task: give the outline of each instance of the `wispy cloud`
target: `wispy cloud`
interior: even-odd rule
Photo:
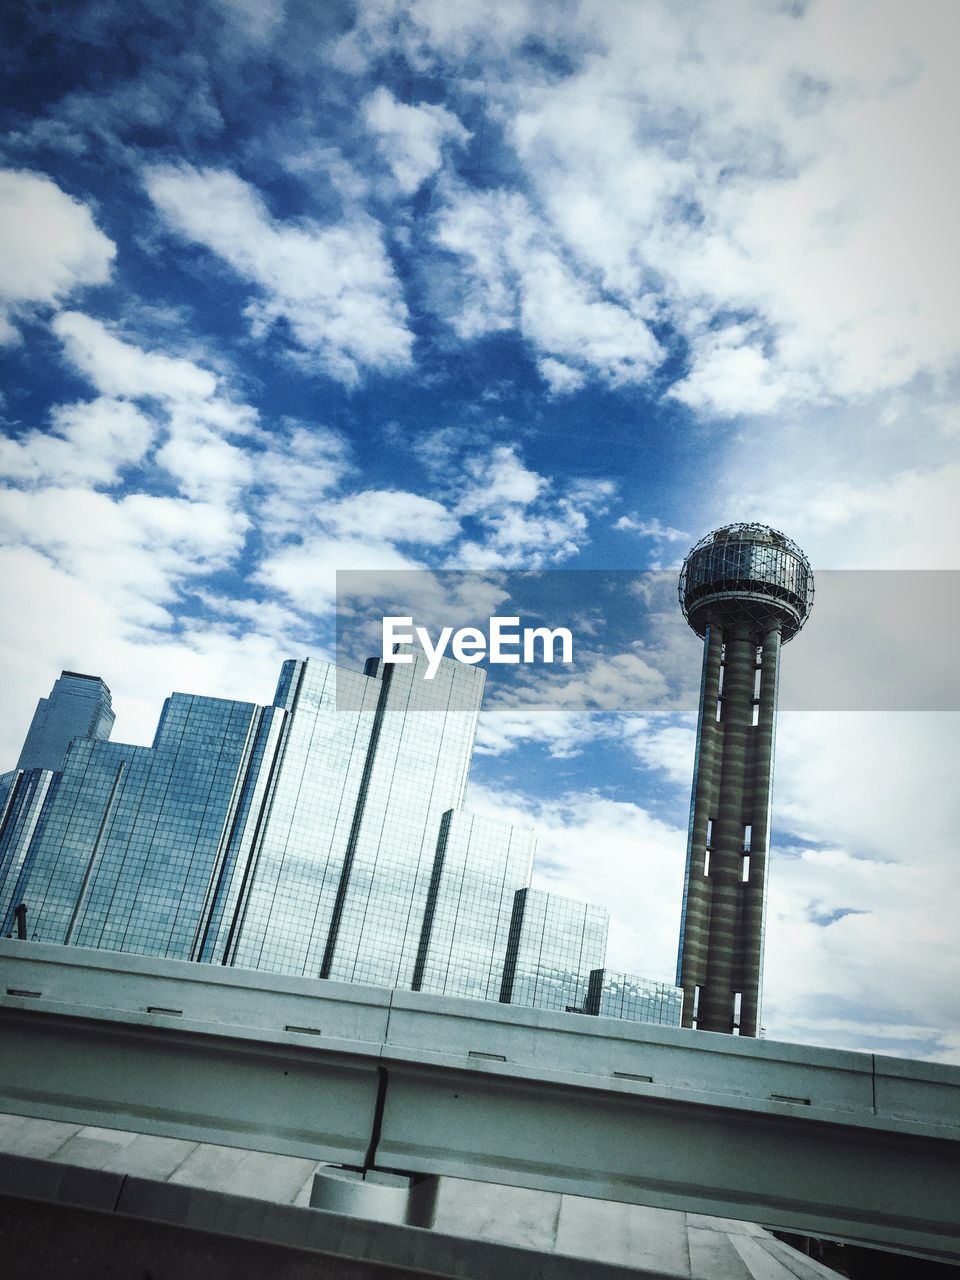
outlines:
[[[38,304],[52,305],[63,301],[82,286],[101,284],[109,279],[116,246],[99,228],[87,206],[66,193],[46,175],[24,171],[0,170],[0,343],[17,341],[16,317],[28,313]]]
[[[364,120],[371,131],[400,191],[409,196],[442,166],[444,145],[463,145],[471,136],[456,116],[443,107],[425,103],[412,105],[398,101],[386,87],[381,85],[363,103]]]
[[[238,275],[258,288],[245,310],[255,336],[262,336],[281,320],[288,323],[297,347],[317,360],[318,365],[346,385],[356,385],[362,369],[403,369],[411,363],[412,340],[401,290],[384,247],[380,229],[370,217],[357,214],[350,221],[323,226],[307,221],[293,226],[273,219],[258,191],[231,172],[182,166],[154,166],[144,175],[147,191],[171,226],[183,236],[212,250],[226,261]]]

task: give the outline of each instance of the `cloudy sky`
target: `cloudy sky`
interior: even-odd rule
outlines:
[[[13,763],[34,705],[63,666],[102,674],[113,690],[119,740],[149,741],[162,700],[173,688],[267,702],[284,656],[332,653],[336,569],[674,569],[693,540],[726,520],[764,519],[786,530],[822,570],[960,570],[954,508],[960,495],[955,140],[960,10],[952,0],[729,0],[722,4],[618,0],[329,0],[26,2],[4,8],[5,127],[0,158],[0,337],[5,362],[0,504],[4,768]],[[957,701],[945,689],[940,711],[792,711],[780,717],[764,1019],[769,1037],[960,1061]],[[611,912],[611,964],[657,977],[673,976],[692,752],[690,719],[662,708],[613,715],[619,696],[671,660],[630,646],[585,676],[599,700],[571,691],[549,714],[488,716],[470,804],[538,829],[540,886],[601,901]],[[900,682],[867,647],[878,689]]]

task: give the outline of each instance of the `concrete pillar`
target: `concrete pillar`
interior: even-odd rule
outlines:
[[[778,626],[766,632],[762,639],[760,685],[757,724],[754,731],[753,762],[750,796],[751,845],[749,855],[749,879],[743,886],[743,918],[741,952],[741,991],[740,1035],[756,1037],[760,1029],[767,864],[776,723],[781,635]]]
[[[692,799],[678,979],[684,990],[683,1026],[755,1037],[758,1033],[763,940],[766,865],[780,640],[778,626],[760,634],[752,623],[713,620],[707,628],[697,741],[697,758]],[[758,645],[761,649],[759,700],[755,696]],[[749,850],[744,844],[749,829]],[[720,718],[715,715],[719,698]]]
[[[677,982],[685,991],[681,1025],[692,1028],[697,989],[705,979],[710,916],[710,892],[705,873],[707,837],[719,781],[722,735],[716,716],[722,669],[723,633],[719,623],[710,623],[705,636],[694,776],[689,828]]]

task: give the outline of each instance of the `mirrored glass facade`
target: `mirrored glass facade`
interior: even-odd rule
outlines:
[[[414,660],[404,665],[369,662],[367,672],[381,681],[382,691],[362,782],[356,817],[320,976],[390,986],[412,984],[442,815],[462,803],[473,748],[485,674],[482,668],[445,660],[432,681],[422,678],[427,658],[406,648]]]
[[[609,917],[604,909],[576,900],[524,887],[515,896],[500,998],[502,1002],[560,1011],[581,1011],[587,993],[588,973],[601,965],[605,955]]]
[[[14,932],[16,907],[25,904],[27,938],[322,978],[406,987],[436,994],[512,1002],[545,1009],[581,1011],[588,994],[588,975],[603,964],[608,919],[603,909],[528,888],[535,848],[534,833],[461,809],[483,693],[484,668],[443,659],[433,680],[423,680],[424,654],[406,647],[410,663],[369,662],[361,673],[314,660],[285,662],[271,707],[177,693],[166,701],[150,748],[106,741],[113,718],[107,688],[99,679],[65,673],[39,708],[21,759],[56,760],[57,768],[18,768],[0,777],[0,914],[4,934]]]
[[[413,988],[438,994],[499,1000],[515,895],[529,883],[536,843],[531,831],[461,811],[451,811],[443,816],[413,984]]]
[[[108,739],[115,720],[110,691],[100,678],[64,670],[54,684],[49,697],[40,699],[22,749],[16,768],[22,770],[38,769],[59,770],[71,741],[78,737],[104,741]]]
[[[379,676],[344,670],[325,662],[299,661],[284,664],[275,701],[283,711],[284,725],[272,769],[259,765],[257,783],[263,795],[255,848],[238,851],[224,903],[216,905],[214,927],[199,957],[249,968],[316,977],[320,973],[333,913],[354,829],[373,730],[383,689]]]
[[[13,914],[21,899],[17,891],[21,884],[25,858],[32,842],[52,785],[58,776],[51,771],[35,769],[24,772],[13,771],[0,777],[0,903],[3,916],[3,931],[8,932],[12,928]]]
[[[630,974],[599,968],[590,972],[587,995],[582,1012],[591,1015],[625,1020],[676,1026],[681,1024],[683,996],[682,989],[672,984],[660,982]]]
[[[62,770],[54,775],[33,838],[21,853],[19,874],[7,904],[8,915],[20,900],[27,904],[28,937],[184,959],[192,958],[209,886],[233,834],[229,819],[246,775],[245,766],[258,733],[275,712],[249,704],[177,694],[168,699],[151,749],[77,738],[70,746]]]

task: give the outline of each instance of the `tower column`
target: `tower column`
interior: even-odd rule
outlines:
[[[722,727],[717,723],[716,710],[720,697],[723,645],[723,632],[719,623],[711,623],[706,630],[700,696],[694,778],[689,825],[680,949],[676,982],[684,991],[682,1026],[693,1027],[698,989],[705,980],[710,924],[710,886],[707,880],[708,839],[712,822],[713,807],[719,784],[722,740]]]
[[[764,635],[762,643],[759,700],[757,722],[754,733],[753,770],[750,804],[751,834],[749,856],[749,877],[743,885],[743,931],[744,943],[741,955],[741,991],[740,1035],[756,1037],[760,1028],[761,994],[765,916],[767,855],[768,851],[781,637],[779,626],[774,626]]]
[[[748,947],[751,941],[743,937],[741,926],[741,889],[747,784],[752,783],[753,701],[756,665],[756,643],[752,627],[739,623],[725,627],[724,681],[721,704],[722,756],[719,788],[715,803],[709,871],[711,912],[705,981],[700,994],[697,1024],[699,1029],[732,1032],[735,1021],[735,994],[738,989],[741,943]]]
[[[677,972],[684,993],[683,1026],[751,1037],[759,1034],[763,958],[765,899],[780,650],[803,627],[812,606],[814,583],[804,552],[777,530],[761,524],[732,524],[716,530],[699,541],[686,558],[679,580],[679,598],[687,622],[705,642]]]

